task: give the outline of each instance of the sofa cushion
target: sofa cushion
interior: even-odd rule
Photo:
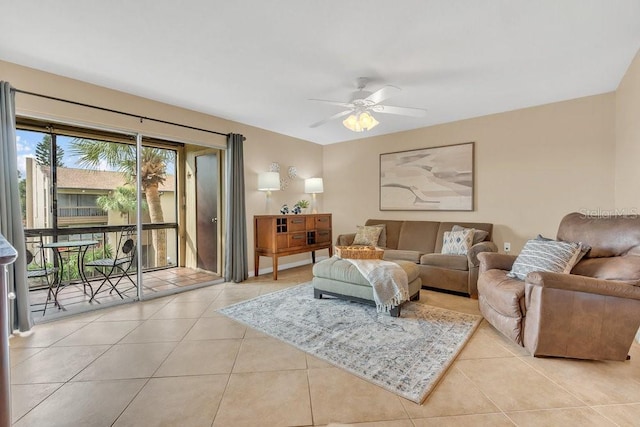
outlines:
[[[489,236],[489,232],[488,231],[480,230],[473,228],[469,228],[474,231],[473,232],[473,243],[474,245],[483,241]],[[458,225],[454,225],[451,231],[461,231],[467,229],[469,229]]]
[[[466,255],[473,242],[474,229],[464,229],[461,231],[450,231],[444,233],[443,241],[442,254]]]
[[[468,259],[466,255],[437,254],[425,254],[420,257],[420,264],[462,271],[468,271]]]
[[[353,242],[354,245],[358,245],[377,246],[380,235],[384,227],[382,225],[370,226],[362,226],[358,225],[356,235]]]
[[[527,242],[521,252],[516,259],[511,270],[507,276],[524,280],[529,272],[537,271],[541,271],[561,273],[569,273],[575,264],[580,252],[580,246],[575,243],[532,239]]]
[[[576,264],[571,271],[572,274],[591,277],[599,279],[633,281],[640,280],[640,256],[630,255],[626,256],[603,258],[590,258],[584,259]]]
[[[423,253],[434,253],[435,244],[437,236],[437,232],[440,223],[431,221],[404,221],[400,233],[396,249],[416,251]]]
[[[420,262],[420,258],[423,254],[422,252],[407,250],[385,249],[383,259],[389,261],[404,260],[412,262],[416,264]]]

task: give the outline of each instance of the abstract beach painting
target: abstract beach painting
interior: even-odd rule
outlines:
[[[380,210],[427,210],[470,211],[474,210],[474,142],[460,144],[381,154],[380,159]]]

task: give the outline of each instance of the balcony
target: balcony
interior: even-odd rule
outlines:
[[[177,224],[145,224],[142,231],[134,238],[141,242],[142,252],[136,255],[141,261],[142,273],[142,291],[145,297],[170,292],[196,285],[221,281],[221,277],[209,272],[177,266]],[[100,292],[92,302],[90,292],[85,293],[80,274],[80,268],[95,291],[102,281],[102,276],[90,267],[84,268],[77,252],[69,251],[63,245],[56,253],[49,249],[44,258],[50,267],[62,265],[61,286],[58,296],[61,309],[48,302],[46,313],[42,313],[49,293],[46,281],[34,279],[29,282],[30,290],[31,309],[37,321],[47,320],[65,314],[71,314],[97,308],[104,304],[116,303],[122,301],[115,292]],[[83,241],[89,240],[98,242],[87,249],[84,259],[85,263],[94,259],[115,257],[119,236],[125,226],[94,227],[68,228],[56,230],[46,229],[25,229],[25,235],[32,243],[27,243],[28,249],[38,257],[39,244],[32,242],[42,236],[44,243]],[[167,254],[166,262],[159,265],[156,259],[152,233],[159,230],[166,232],[164,241],[165,247],[163,252]],[[122,291],[125,300],[131,301],[137,299],[137,289],[131,289],[130,283],[126,279],[118,289]],[[134,282],[139,281],[135,266],[129,272]],[[74,211],[77,212],[99,212],[99,208],[92,211]]]
[[[107,224],[108,220],[108,212],[96,206],[75,206],[73,207],[59,207],[57,211],[58,213],[58,222],[59,226],[67,226],[81,224]]]

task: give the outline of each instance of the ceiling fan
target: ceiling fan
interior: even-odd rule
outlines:
[[[353,131],[360,132],[371,129],[379,123],[371,113],[379,113],[401,115],[413,117],[424,117],[427,111],[423,109],[414,108],[391,106],[380,104],[385,100],[399,93],[401,89],[395,86],[387,85],[374,92],[366,91],[365,88],[369,80],[367,77],[359,77],[357,83],[358,90],[353,93],[349,102],[344,102],[316,99],[310,99],[310,101],[322,102],[343,107],[347,109],[330,117],[310,125],[312,129],[333,120],[348,116],[343,122],[344,126]]]

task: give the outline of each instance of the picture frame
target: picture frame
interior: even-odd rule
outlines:
[[[380,180],[379,205],[381,211],[391,210],[422,211],[474,211],[475,142],[467,142],[458,144],[440,146],[380,154]]]

